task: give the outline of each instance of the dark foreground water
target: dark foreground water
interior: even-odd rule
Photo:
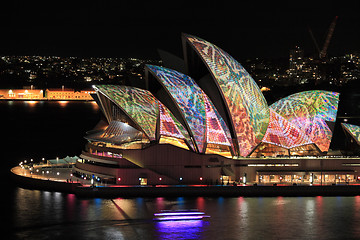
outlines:
[[[291,198],[221,198],[146,198],[124,199],[79,199],[71,194],[22,189],[13,184],[9,178],[9,169],[25,159],[39,161],[42,157],[51,158],[79,155],[85,143],[83,136],[87,130],[92,129],[100,119],[100,112],[95,104],[83,102],[75,103],[41,102],[32,103],[24,102],[0,102],[2,136],[0,158],[1,170],[1,217],[3,230],[0,234],[1,239],[61,239],[65,240],[76,239],[340,239],[358,239],[360,235],[360,197],[319,197],[309,198],[305,197]],[[153,214],[163,209],[193,209],[195,207],[212,217],[202,221],[156,222],[152,221]]]
[[[359,237],[360,231],[360,197],[345,197],[285,198],[281,197],[273,198],[202,198],[176,198],[172,199],[160,198],[110,199],[77,199],[73,194],[66,194],[16,189],[14,199],[15,200],[13,210],[15,236],[19,238],[34,239],[176,239],[333,239],[341,237],[345,239],[355,239]],[[153,213],[165,209],[192,209],[195,208],[204,211],[211,217],[206,220],[159,222],[152,221]]]

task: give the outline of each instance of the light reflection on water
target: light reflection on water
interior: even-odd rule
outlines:
[[[202,197],[192,198],[141,198],[127,199],[123,198],[113,199],[79,199],[75,195],[43,191],[28,190],[17,188],[14,195],[13,232],[16,238],[39,239],[53,239],[55,231],[57,238],[121,239],[262,239],[329,239],[341,237],[349,239],[358,238],[360,231],[360,197],[306,197],[288,198],[284,197],[266,198],[206,198]],[[152,222],[153,214],[162,210],[169,210],[173,209],[198,209],[211,216],[205,220],[162,222]]]
[[[209,225],[209,222],[205,220],[190,220],[188,221],[164,221],[156,222],[155,224],[155,228],[157,235],[158,239],[167,239],[171,240],[176,239],[201,239],[201,235],[204,230],[205,227]]]
[[[56,106],[54,107],[59,106],[59,107],[64,108],[70,105],[90,105],[93,110],[97,111],[99,108],[96,102],[94,101],[70,101],[64,100],[54,101],[28,100],[24,100],[22,101],[6,101],[5,103],[10,107],[14,105],[19,106],[28,107],[32,108],[41,107],[45,105]]]

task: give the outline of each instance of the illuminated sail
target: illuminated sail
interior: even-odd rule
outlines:
[[[265,99],[262,94],[258,86],[248,73],[237,61],[224,51],[218,47],[200,38],[188,35],[185,35],[185,38],[201,58],[212,74],[214,80],[220,91],[226,105],[233,127],[241,156],[248,156],[254,148],[260,143],[264,136],[269,122],[269,109]]]
[[[312,91],[307,91],[294,94],[280,100],[271,105],[270,108],[293,124],[294,124],[306,134],[312,142],[314,142],[322,152],[328,151],[333,133],[326,122],[335,122],[338,107],[339,97],[339,93],[326,91],[314,90]]]

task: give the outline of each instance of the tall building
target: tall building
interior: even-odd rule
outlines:
[[[289,66],[288,73],[291,80],[292,78],[294,82],[298,83],[300,80],[302,74],[302,70],[305,64],[304,59],[304,54],[302,49],[298,46],[296,46],[295,49],[290,50],[289,59]]]
[[[317,61],[313,59],[308,57],[304,57],[304,51],[298,46],[296,46],[295,49],[290,50],[289,59],[289,68],[287,72],[290,80],[291,80],[293,84],[303,84],[307,83],[311,80],[316,83],[318,83],[319,82],[321,78],[319,70],[318,62]]]

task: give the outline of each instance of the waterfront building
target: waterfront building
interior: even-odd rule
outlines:
[[[102,111],[104,118],[96,127],[85,136],[88,142],[73,170],[76,175],[85,178],[92,178],[97,181],[115,184],[145,185],[170,184],[226,184],[234,182],[273,183],[315,183],[328,184],[340,181],[345,182],[358,181],[357,166],[358,158],[345,158],[328,155],[333,130],[338,108],[339,93],[316,90],[297,93],[281,99],[269,106],[258,86],[246,70],[230,55],[218,47],[200,38],[184,34],[183,39],[184,63],[167,63],[170,58],[162,60],[165,66],[145,65],[145,89],[115,85],[94,85],[96,93],[94,97]]]
[[[0,99],[13,99],[28,100],[35,99],[33,100],[43,99],[43,90],[37,89],[0,89]]]
[[[45,94],[45,98],[48,100],[87,100],[92,101],[93,99],[90,95],[95,93],[95,91],[93,90],[89,90],[75,91],[74,89],[60,88],[58,89],[46,89]]]

